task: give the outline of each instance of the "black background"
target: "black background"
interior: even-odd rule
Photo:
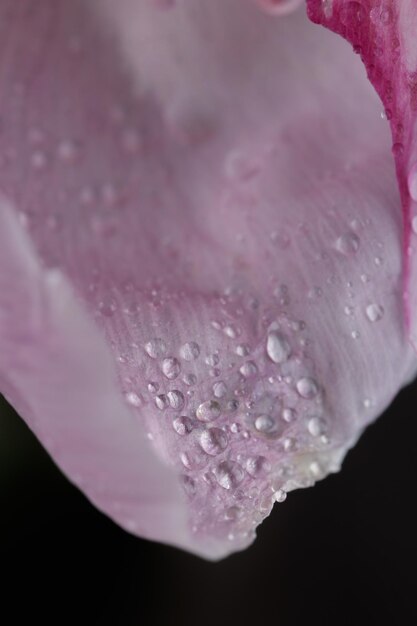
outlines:
[[[130,626],[144,624],[191,626],[219,625],[242,626],[266,623],[282,626],[313,624],[337,626],[386,623],[404,626],[417,624],[417,508],[415,504],[417,481],[417,384],[404,389],[387,412],[367,430],[354,450],[350,452],[341,471],[312,488],[290,493],[285,505],[279,505],[259,529],[256,543],[246,551],[214,564],[180,551],[130,536],[92,507],[79,491],[69,484],[18,417],[0,399],[0,568],[4,575],[0,599],[0,621],[4,626],[26,624],[85,624],[91,626]]]

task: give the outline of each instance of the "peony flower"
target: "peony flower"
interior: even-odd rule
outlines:
[[[417,3],[413,0],[309,0],[307,9],[283,0],[28,0],[3,0],[0,9],[0,307],[1,389],[64,472],[95,505],[128,531],[215,559],[251,544],[257,524],[294,488],[305,487],[339,469],[346,452],[417,371],[417,286],[417,128]]]

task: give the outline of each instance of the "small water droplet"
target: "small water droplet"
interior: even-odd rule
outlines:
[[[177,390],[172,390],[167,393],[167,397],[171,408],[175,410],[180,410],[184,407],[185,403],[185,401],[184,396],[182,392]]]
[[[384,315],[384,309],[381,305],[373,303],[366,307],[366,315],[370,322],[376,322],[382,319]]]
[[[181,416],[173,419],[173,427],[175,431],[178,435],[183,436],[190,433],[193,429],[192,421],[186,416]]]
[[[416,234],[417,236],[417,216],[414,216],[412,220],[412,229],[415,235]]]
[[[164,410],[169,406],[169,402],[167,396],[164,394],[159,394],[155,399],[155,404],[160,411]]]
[[[276,502],[281,503],[285,501],[287,497],[287,493],[282,489],[278,489],[274,494],[274,499]]]
[[[218,354],[214,353],[206,357],[205,362],[209,367],[214,367],[219,363],[220,359]]]
[[[165,354],[166,350],[166,344],[162,339],[158,338],[154,338],[145,344],[145,350],[150,357],[155,359],[161,357]]]
[[[251,476],[255,477],[267,474],[271,469],[271,465],[267,459],[263,456],[259,456],[255,457],[251,457],[247,459],[245,464],[246,470]]]
[[[240,333],[239,329],[236,327],[232,325],[226,325],[223,329],[223,333],[228,337],[232,339],[236,338]]]
[[[282,412],[282,417],[284,421],[288,423],[292,423],[295,420],[296,416],[296,412],[294,409],[290,408],[284,408]]]
[[[219,485],[223,488],[228,490],[233,489],[242,482],[244,476],[244,472],[241,466],[237,462],[229,461],[223,461],[214,469],[214,474]]]
[[[226,384],[222,381],[217,381],[219,382],[214,383],[213,388],[212,386],[213,393],[216,398],[221,398],[225,396],[227,392],[227,388]]]
[[[181,358],[187,361],[191,361],[197,359],[200,353],[200,349],[199,345],[195,342],[186,342],[180,349],[180,354]]]
[[[288,360],[288,359],[291,354],[291,348],[289,343],[285,337],[282,334],[275,331],[273,331],[268,334],[266,347],[267,353],[269,357],[274,363],[281,364]]]
[[[276,426],[276,422],[271,416],[267,415],[259,415],[255,420],[255,428],[258,432],[266,434],[273,432]]]
[[[326,422],[322,418],[318,417],[311,417],[308,422],[308,430],[310,434],[314,437],[318,437],[325,434],[327,427]]]
[[[244,357],[249,355],[250,353],[250,347],[245,344],[241,344],[236,347],[236,354],[239,356]]]
[[[216,419],[220,416],[220,405],[217,401],[213,400],[209,400],[204,402],[199,405],[196,411],[196,416],[200,421],[205,422],[210,422]]]
[[[125,394],[126,400],[131,406],[137,407],[141,406],[142,402],[141,398],[140,397],[137,393],[133,392],[129,392]]]
[[[309,377],[303,377],[296,382],[296,388],[300,396],[306,399],[311,399],[315,397],[319,391],[318,386],[315,380]]]
[[[355,330],[354,329],[351,333],[351,337],[356,340],[358,340],[360,338],[360,334],[359,331]]]
[[[335,243],[335,247],[337,251],[341,254],[345,256],[350,256],[357,253],[359,249],[360,245],[360,238],[353,232],[350,231],[338,237]]]
[[[201,433],[200,438],[200,444],[202,449],[208,454],[212,456],[216,456],[225,450],[227,446],[228,442],[227,436],[225,432],[219,428],[209,428]]]
[[[168,357],[163,360],[162,365],[162,370],[164,374],[167,378],[171,380],[176,378],[180,374],[181,368],[179,361],[174,357]]]
[[[185,374],[183,377],[183,381],[187,386],[191,386],[195,385],[197,381],[197,377],[193,374]]]
[[[256,364],[252,361],[249,361],[245,363],[240,367],[239,372],[246,378],[250,378],[256,375],[258,371]]]
[[[157,392],[159,389],[159,384],[155,382],[150,382],[147,387],[149,392],[153,394],[157,393]]]

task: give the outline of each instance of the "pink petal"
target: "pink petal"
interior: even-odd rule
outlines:
[[[6,199],[1,202],[0,332],[3,388],[65,473],[104,511],[134,533],[178,545],[214,559],[245,546],[253,539],[255,527],[291,488],[306,486],[336,469],[365,426],[376,417],[416,371],[416,358],[406,336],[402,289],[402,220],[387,128],[379,116],[379,106],[359,64],[341,40],[309,24],[301,12],[276,20],[244,0],[179,0],[171,5],[133,0],[85,2],[53,0],[10,2],[1,6],[0,75],[2,130],[0,184]]]
[[[345,0],[307,0],[309,15],[313,21],[320,23],[346,38],[360,55],[366,67],[368,76],[383,102],[386,117],[390,122],[392,138],[392,151],[394,155],[404,216],[405,283],[404,292],[408,327],[411,339],[417,349],[417,76],[417,3],[413,0],[363,0],[354,2]]]

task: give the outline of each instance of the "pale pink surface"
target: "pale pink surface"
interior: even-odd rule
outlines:
[[[1,204],[0,337],[3,389],[60,466],[101,509],[130,531],[216,558],[249,544],[256,526],[288,489],[308,485],[338,468],[347,449],[416,371],[416,357],[409,343],[404,306],[403,222],[387,123],[380,118],[381,107],[360,64],[343,41],[308,22],[302,11],[277,19],[248,0],[178,0],[174,4],[132,0],[91,2],[46,0],[2,3],[0,15]]]

